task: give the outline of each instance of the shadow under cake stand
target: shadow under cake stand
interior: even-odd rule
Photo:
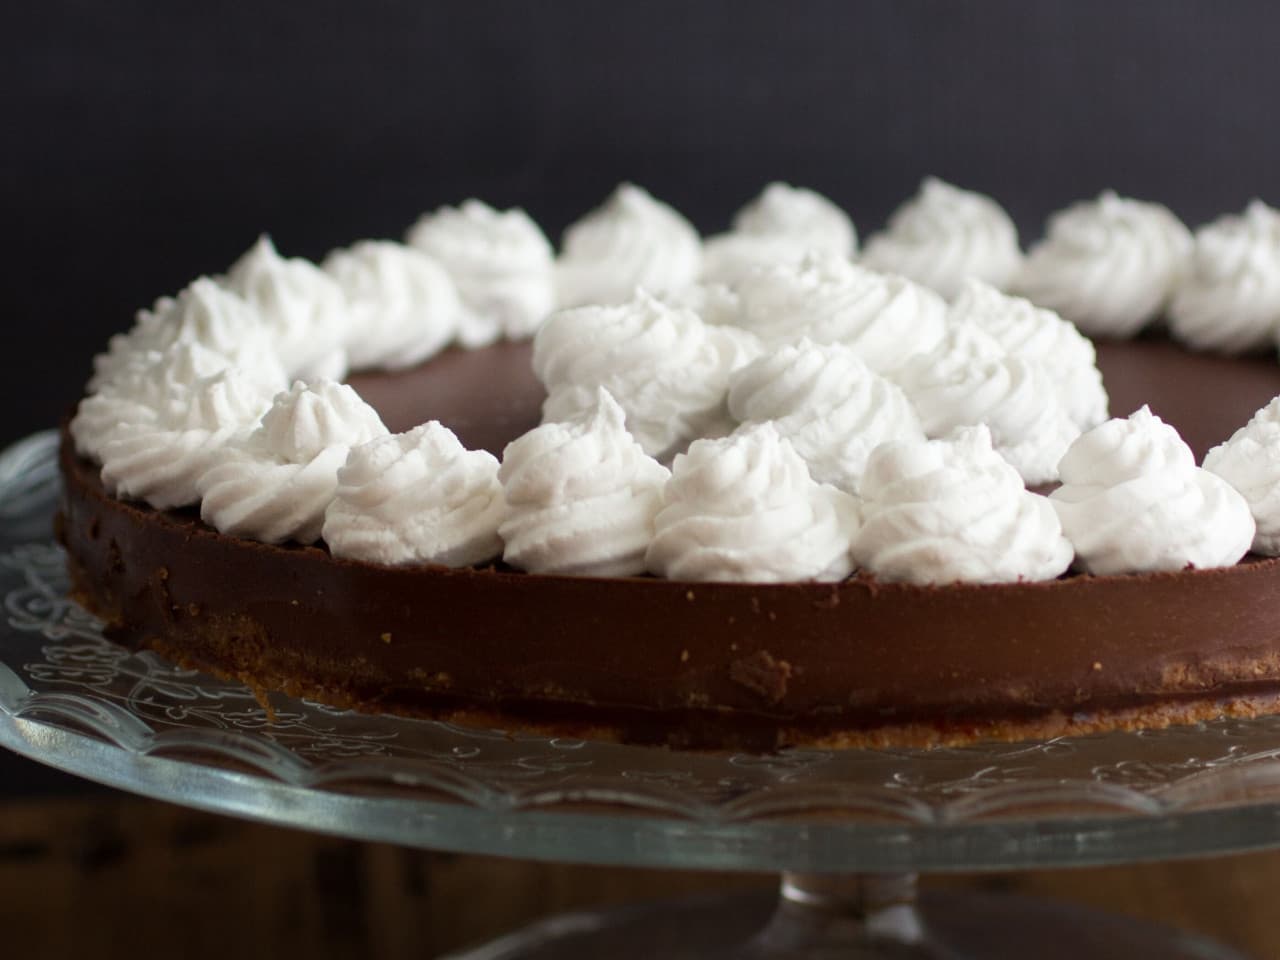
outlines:
[[[781,893],[706,896],[554,917],[452,960],[539,958],[943,958],[962,960],[1089,958],[1242,959],[1229,949],[1169,929],[1062,904],[977,892],[915,894],[917,873],[1092,865],[1204,855],[1280,845],[1280,717],[1227,721],[1155,731],[930,750],[789,750],[773,755],[690,753],[468,728],[453,724],[364,715],[276,695],[271,719],[247,688],[176,666],[148,652],[132,652],[103,638],[99,622],[68,600],[63,556],[47,532],[58,489],[55,434],[46,431],[0,453],[0,745],[65,771],[137,793],[202,809],[355,838],[430,849],[596,864],[779,872]]]

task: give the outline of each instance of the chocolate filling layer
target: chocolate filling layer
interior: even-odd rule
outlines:
[[[1147,725],[1271,709],[1280,686],[1280,561],[1252,559],[1228,569],[1111,577],[1073,576],[1045,583],[916,587],[857,577],[840,584],[757,585],[535,576],[502,569],[391,568],[331,558],[321,547],[269,546],[220,535],[189,513],[156,511],[106,496],[93,465],[78,459],[65,440],[61,463],[66,482],[61,529],[79,599],[108,621],[114,637],[256,685],[368,710],[530,724],[554,730],[676,745],[769,748],[788,743],[933,743]],[[413,372],[354,376],[351,381],[396,430],[435,416],[454,428],[466,444],[494,450],[536,423],[542,391],[529,369],[528,346],[505,344],[474,352],[449,351]],[[1100,360],[1115,412],[1124,415],[1143,402],[1178,427],[1200,456],[1280,391],[1280,366],[1271,358],[1228,360],[1189,353],[1162,340],[1101,345]]]

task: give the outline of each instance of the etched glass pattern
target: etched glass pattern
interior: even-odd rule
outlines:
[[[270,714],[246,687],[175,666],[149,652],[132,652],[104,639],[98,621],[69,600],[61,550],[48,539],[48,523],[57,497],[56,436],[50,432],[27,439],[0,456],[0,744],[64,769],[130,790],[201,807],[350,835],[437,848],[584,861],[730,868],[880,871],[1122,861],[1280,844],[1280,717],[1228,721],[1157,731],[932,750],[790,750],[772,755],[684,753],[360,714],[272,694]]]

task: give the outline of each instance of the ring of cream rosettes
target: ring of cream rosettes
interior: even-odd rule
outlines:
[[[1232,565],[1248,550],[1280,554],[1280,399],[1197,464],[1177,433],[1145,409],[1111,421],[1090,335],[1127,336],[1163,315],[1173,335],[1195,348],[1239,353],[1274,341],[1280,330],[1280,213],[1258,201],[1191,234],[1167,208],[1106,193],[1050,217],[1045,238],[1023,255],[1012,220],[991,198],[929,178],[859,253],[852,221],[818,193],[775,182],[737,214],[730,231],[703,239],[677,211],[628,183],[566,231],[559,255],[523,210],[497,211],[475,200],[421,217],[403,243],[366,241],[332,253],[320,264],[280,256],[265,236],[222,276],[200,279],[141,314],[131,332],[111,338],[71,426],[78,453],[99,463],[107,491],[163,509],[191,506],[217,531],[271,543],[324,541],[334,555],[383,564],[477,565],[498,559],[531,573],[767,582],[843,579],[859,568],[876,577],[920,583],[1001,582],[1055,578],[1067,570],[1119,573]],[[415,366],[452,344],[474,349],[504,338],[533,338],[533,369],[548,391],[541,425],[508,445],[501,458],[468,449],[436,421],[395,436],[343,380],[349,369]],[[1047,498],[1027,488],[1059,483]]]

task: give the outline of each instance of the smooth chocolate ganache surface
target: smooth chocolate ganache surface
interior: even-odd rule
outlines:
[[[458,719],[673,746],[771,749],[790,744],[922,745],[1148,726],[1280,709],[1280,560],[1251,557],[1231,568],[1101,577],[1074,575],[1039,583],[921,587],[857,576],[840,583],[749,584],[530,575],[505,568],[388,567],[332,558],[322,546],[272,546],[223,535],[200,522],[194,511],[158,511],[106,495],[95,465],[77,457],[65,430],[61,464],[66,484],[59,524],[77,599],[107,622],[111,637],[253,685],[365,710]],[[439,418],[467,444],[494,452],[538,422],[543,391],[530,369],[528,344],[503,343],[477,351],[450,350],[406,373],[352,375],[350,382],[395,431]],[[1280,366],[1273,357],[1230,359],[1193,353],[1161,339],[1099,344],[1099,360],[1115,416],[1144,404],[1177,427],[1199,457],[1280,392]]]

